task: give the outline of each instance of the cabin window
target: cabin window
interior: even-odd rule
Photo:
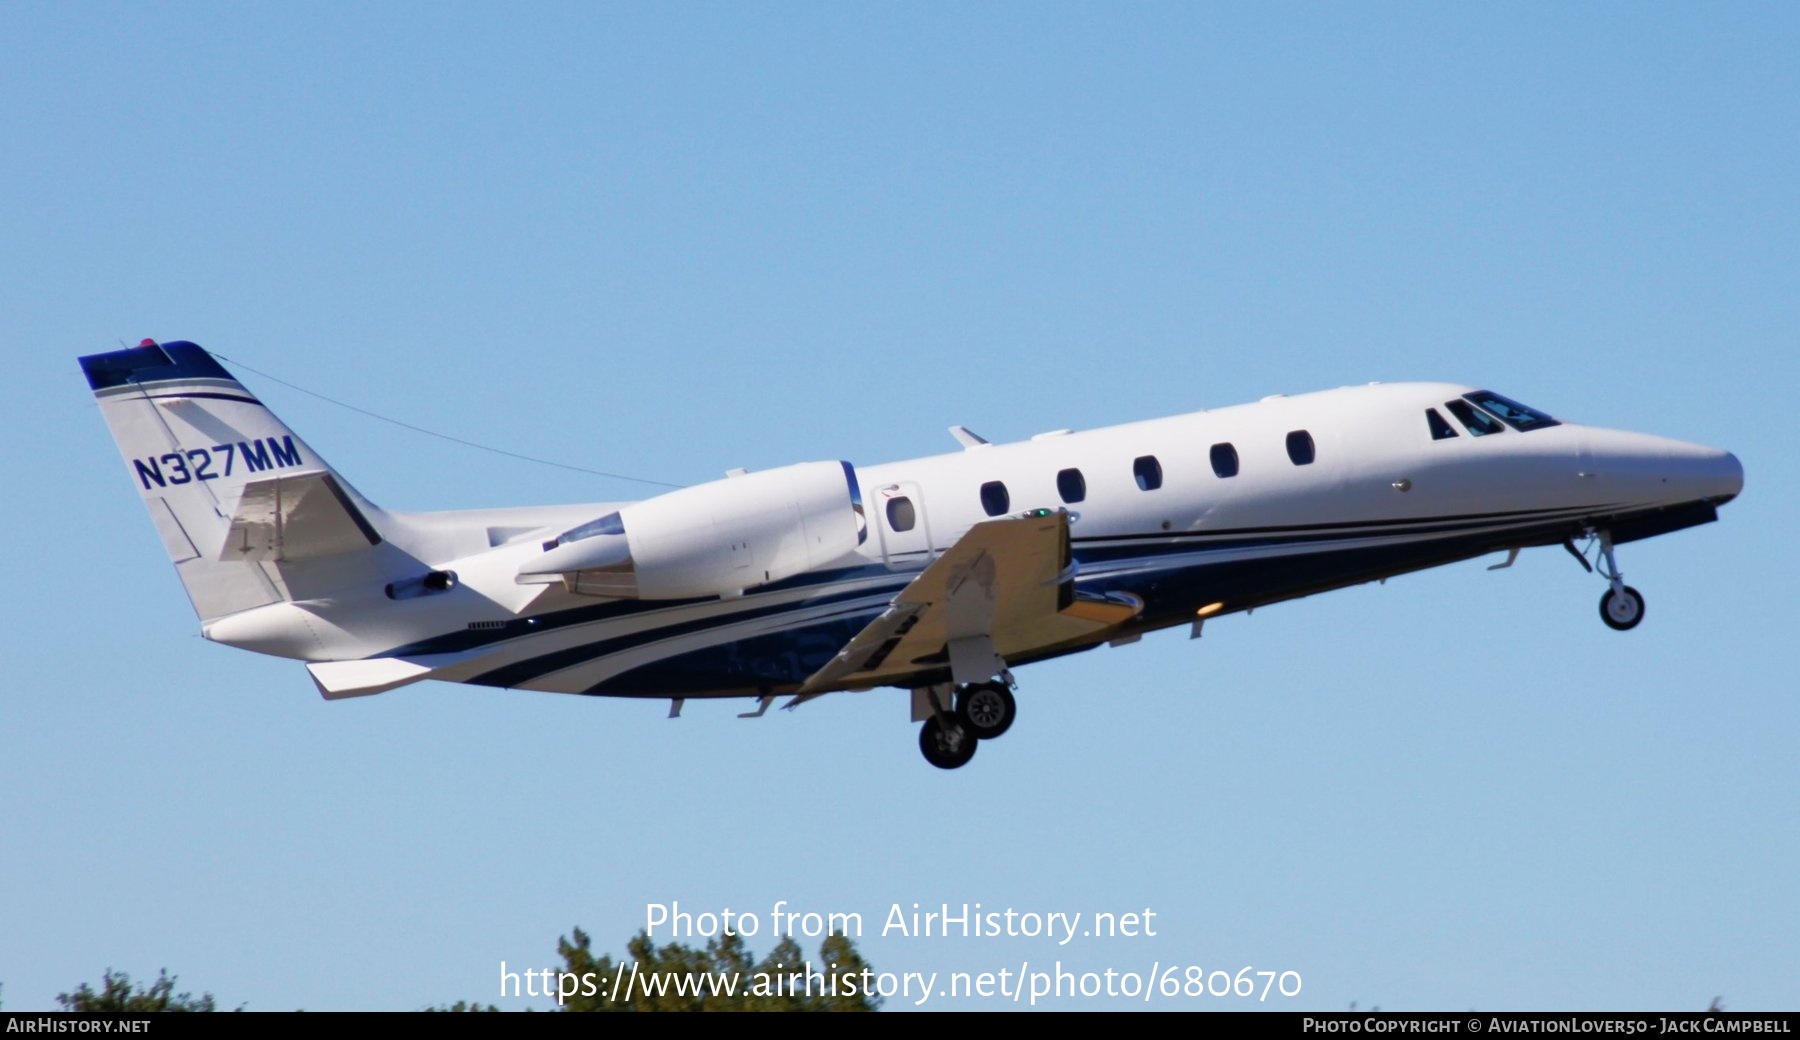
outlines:
[[[889,499],[886,506],[886,514],[890,528],[896,532],[906,532],[914,528],[917,519],[915,507],[908,497],[898,496]]]
[[[1465,399],[1474,403],[1503,421],[1514,429],[1523,432],[1546,427],[1560,425],[1559,421],[1543,413],[1498,394],[1485,390],[1463,395]]]
[[[1229,442],[1212,445],[1210,452],[1210,461],[1216,476],[1223,479],[1236,476],[1239,471],[1239,458],[1234,446]]]
[[[1163,480],[1162,470],[1159,461],[1153,456],[1142,456],[1134,460],[1133,470],[1137,485],[1143,491],[1155,490],[1161,487]]]
[[[1302,466],[1311,464],[1315,458],[1315,447],[1313,439],[1308,431],[1301,430],[1288,433],[1286,439],[1287,454],[1294,465]]]
[[[1072,468],[1059,471],[1056,479],[1058,491],[1064,504],[1072,504],[1082,502],[1085,498],[1086,489],[1085,480],[1079,469]]]
[[[1472,435],[1479,437],[1504,431],[1504,427],[1501,423],[1487,413],[1479,411],[1465,400],[1446,401],[1446,407],[1458,421],[1464,425]]]
[[[1459,436],[1453,426],[1434,408],[1428,408],[1425,413],[1433,440],[1442,440],[1454,438]]]
[[[980,489],[980,497],[985,512],[990,516],[998,516],[1007,512],[1010,502],[1009,494],[1004,484],[999,481],[992,481],[983,484]]]

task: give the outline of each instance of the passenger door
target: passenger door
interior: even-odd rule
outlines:
[[[880,534],[883,557],[887,565],[893,570],[916,570],[930,562],[933,548],[927,512],[919,486],[909,481],[880,487],[875,496],[875,522]]]

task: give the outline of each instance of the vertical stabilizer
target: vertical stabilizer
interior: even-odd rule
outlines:
[[[282,566],[297,558],[340,555],[370,548],[382,540],[370,515],[375,513],[310,448],[201,347],[183,340],[160,345],[146,339],[139,347],[80,358],[82,367],[124,459],[127,477],[139,492],[198,615],[205,621],[289,598]]]

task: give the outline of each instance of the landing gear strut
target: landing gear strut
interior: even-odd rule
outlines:
[[[1645,612],[1645,600],[1638,590],[1624,584],[1622,573],[1617,566],[1610,532],[1603,530],[1596,533],[1600,550],[1599,571],[1609,581],[1609,588],[1600,599],[1599,612],[1604,623],[1615,631],[1626,631],[1635,628],[1641,621]]]
[[[948,709],[939,701],[936,689],[931,694],[932,713],[925,720],[919,734],[921,751],[928,762],[941,769],[957,769],[973,759],[979,741],[995,739],[1008,731],[1016,716],[1016,701],[1006,681],[990,681],[964,685],[955,691],[954,709]]]

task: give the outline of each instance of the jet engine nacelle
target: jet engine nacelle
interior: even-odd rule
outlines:
[[[576,528],[545,544],[545,553],[522,566],[516,580],[527,585],[561,581],[571,593],[654,600],[733,595],[830,564],[853,552],[867,535],[855,473],[848,461],[806,463],[738,476],[677,490],[624,508]]]

